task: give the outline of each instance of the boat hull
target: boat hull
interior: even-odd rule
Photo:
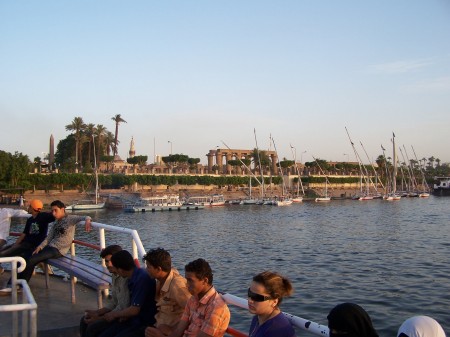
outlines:
[[[435,188],[432,193],[433,193],[434,196],[450,196],[450,189],[448,188]]]

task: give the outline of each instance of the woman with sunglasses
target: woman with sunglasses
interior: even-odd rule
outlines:
[[[275,272],[265,271],[253,277],[250,288],[248,290],[248,300],[249,312],[255,315],[252,320],[249,332],[249,337],[295,337],[295,332],[291,324],[285,315],[281,311],[279,306],[284,296],[289,296],[293,291],[292,285],[288,279]]]
[[[353,303],[343,303],[336,306],[332,309],[327,317],[330,337],[378,337],[378,335],[372,324],[371,319],[366,311],[358,305]]]

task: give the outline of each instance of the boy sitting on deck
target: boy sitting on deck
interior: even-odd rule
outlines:
[[[29,283],[33,273],[35,266],[42,262],[52,258],[59,258],[65,255],[69,250],[75,235],[75,228],[76,224],[82,221],[85,221],[85,230],[90,233],[91,227],[91,217],[87,216],[67,215],[65,212],[65,205],[59,200],[55,200],[51,204],[52,213],[55,219],[46,239],[34,250],[33,254],[26,262],[26,269],[17,275],[18,279],[24,279]],[[3,296],[11,294],[11,280],[9,280],[6,288],[0,290],[0,296]]]

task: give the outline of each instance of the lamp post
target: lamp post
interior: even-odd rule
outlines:
[[[173,146],[172,141],[168,141],[169,144],[170,142],[170,155],[172,155],[172,144]]]
[[[303,154],[307,152],[306,150],[301,153],[301,158],[300,162],[303,163],[302,158]]]
[[[344,153],[344,154],[342,155],[347,156],[347,163],[349,163],[349,154]]]

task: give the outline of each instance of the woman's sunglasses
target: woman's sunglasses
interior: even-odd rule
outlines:
[[[263,302],[267,300],[269,300],[272,298],[269,296],[267,296],[255,293],[250,290],[250,288],[248,288],[248,299],[249,297],[252,301],[259,302]]]

